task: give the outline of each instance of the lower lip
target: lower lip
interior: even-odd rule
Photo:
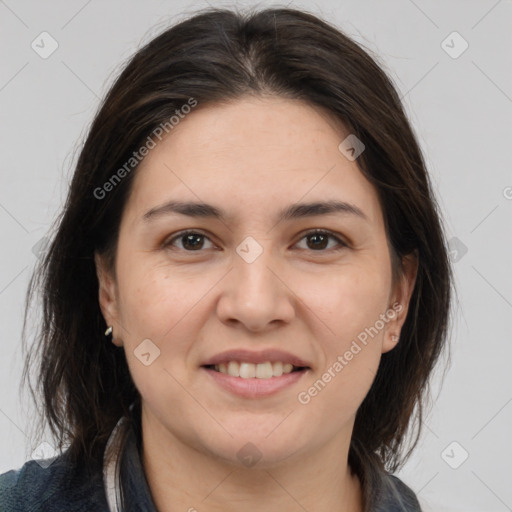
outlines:
[[[278,377],[274,377],[267,379],[250,378],[246,379],[239,377],[235,377],[204,367],[200,367],[207,372],[214,381],[226,390],[236,395],[246,398],[261,398],[275,394],[282,390],[291,386],[300,380],[308,370],[297,371],[282,375]]]

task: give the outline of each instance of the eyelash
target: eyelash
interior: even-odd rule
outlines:
[[[327,230],[315,229],[303,234],[299,242],[310,236],[317,235],[322,235],[327,236],[335,240],[339,245],[339,247],[328,249],[321,249],[317,250],[309,249],[301,249],[304,250],[309,250],[312,252],[319,253],[333,251],[338,251],[344,248],[348,247],[348,245],[332,232]],[[163,247],[166,248],[170,248],[175,241],[192,234],[201,236],[211,241],[208,236],[200,231],[194,230],[186,230],[176,234],[176,235],[164,242]],[[202,249],[196,250],[197,251],[182,249],[178,249],[188,253],[203,252]],[[171,250],[175,250],[178,248],[171,248]]]

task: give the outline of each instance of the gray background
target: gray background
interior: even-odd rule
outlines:
[[[409,115],[420,139],[445,218],[447,233],[451,240],[459,299],[455,312],[452,341],[452,363],[441,388],[440,372],[433,381],[434,401],[431,414],[426,418],[421,444],[399,475],[416,491],[426,511],[512,511],[512,428],[511,342],[512,274],[509,270],[512,253],[512,180],[510,151],[512,130],[512,4],[510,0],[437,1],[403,0],[383,1],[326,1],[289,3],[293,7],[303,7],[335,23],[357,41],[376,52],[402,94]],[[36,258],[34,246],[42,239],[63,202],[77,151],[99,101],[124,62],[140,44],[186,14],[208,4],[200,2],[66,0],[45,2],[0,0],[0,104],[2,121],[0,125],[0,227],[1,231],[0,308],[3,353],[0,362],[0,473],[19,466],[33,454],[28,420],[35,414],[31,403],[18,397],[22,361],[20,338],[25,289]],[[44,59],[31,47],[32,41],[40,53],[52,49],[49,36],[38,36],[45,30],[59,44],[56,51]],[[211,2],[216,6],[232,6],[232,3]]]

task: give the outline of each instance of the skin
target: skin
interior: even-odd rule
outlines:
[[[139,167],[122,217],[114,273],[109,273],[102,259],[96,254],[100,303],[107,325],[113,325],[113,343],[124,347],[130,372],[142,398],[143,466],[158,511],[254,511],[269,510],[362,511],[361,483],[350,471],[347,460],[355,414],[373,382],[382,353],[395,348],[416,279],[417,261],[404,257],[404,272],[399,282],[392,284],[390,254],[377,192],[356,166],[337,149],[349,132],[324,111],[296,100],[273,97],[246,97],[227,103],[198,107],[149,153]],[[220,388],[199,365],[216,353],[235,348],[255,350],[278,347],[306,360],[311,367],[300,381],[272,396],[258,399],[240,398]],[[403,308],[306,406],[298,402],[297,394],[308,389],[349,348],[356,336],[377,321],[397,301]],[[368,220],[340,213],[276,222],[277,212],[293,203],[330,200],[344,200],[361,208]],[[227,221],[170,214],[143,221],[144,213],[171,200],[204,201],[226,210]],[[250,264],[236,253],[236,248],[248,235],[255,239],[264,252]],[[146,367],[133,352],[147,338],[160,349],[160,356]],[[263,455],[254,467],[245,467],[236,454],[249,441]],[[184,229],[196,229],[207,237],[194,240],[200,249],[192,250],[181,237],[170,243],[173,236]],[[316,228],[333,231],[346,246],[330,237],[324,246],[304,233]]]

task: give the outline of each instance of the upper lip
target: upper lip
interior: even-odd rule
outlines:
[[[217,365],[223,363],[227,363],[231,361],[246,362],[256,364],[268,362],[277,362],[290,363],[297,367],[311,367],[308,363],[300,358],[288,352],[280,350],[270,349],[259,351],[252,351],[244,349],[232,349],[215,355],[205,361],[202,365],[203,366]]]

